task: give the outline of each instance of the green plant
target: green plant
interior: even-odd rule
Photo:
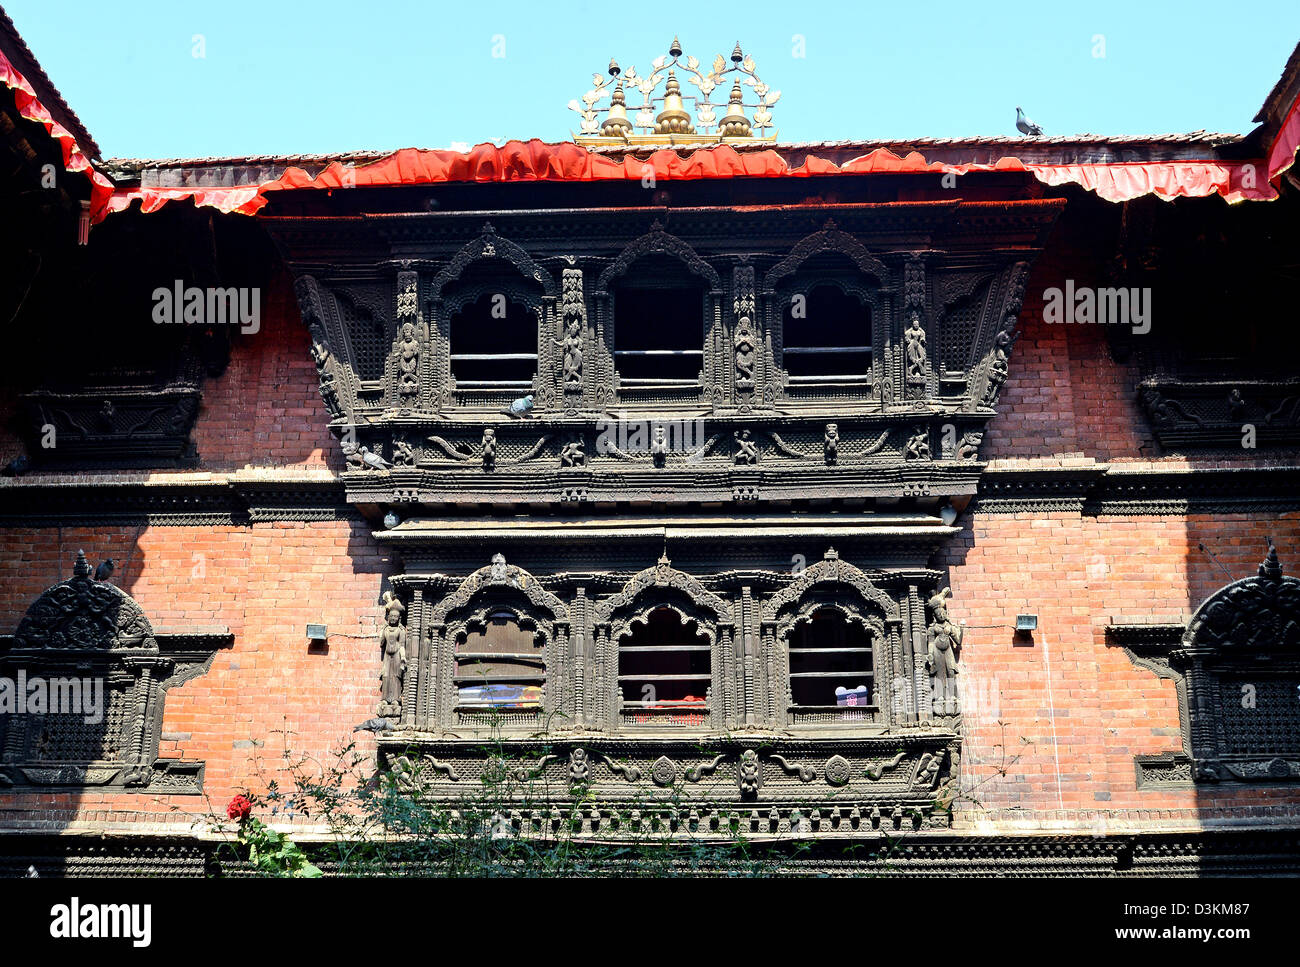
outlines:
[[[321,870],[310,862],[301,848],[284,833],[274,830],[252,815],[254,800],[246,795],[235,796],[227,808],[227,818],[239,820],[239,827],[235,839],[247,850],[247,858],[259,872],[271,876],[306,878],[322,876]]]

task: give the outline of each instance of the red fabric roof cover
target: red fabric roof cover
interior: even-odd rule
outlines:
[[[13,91],[17,109],[22,117],[43,124],[52,136],[60,143],[65,171],[82,172],[91,182],[91,211],[92,221],[99,221],[108,213],[110,200],[114,192],[113,182],[96,170],[78,145],[73,135],[53,118],[50,112],[39,100],[32,86],[0,50],[0,82]]]
[[[1165,200],[1218,194],[1230,201],[1273,199],[1277,193],[1254,164],[1210,160],[1111,164],[1031,165],[1009,156],[992,165],[928,163],[917,151],[901,157],[881,148],[840,165],[812,156],[793,168],[774,150],[739,152],[726,145],[695,150],[683,158],[673,149],[659,150],[643,160],[628,156],[618,159],[592,153],[572,142],[510,141],[500,147],[485,143],[467,151],[402,149],[379,161],[353,167],[334,162],[314,178],[300,168],[290,167],[277,179],[260,184],[227,188],[141,188],[116,192],[102,216],[140,201],[143,211],[152,212],[171,200],[187,199],[228,212],[253,214],[266,205],[271,191],[472,182],[641,180],[651,170],[656,181],[749,177],[802,177],[847,174],[906,173],[964,174],[985,171],[1027,171],[1048,185],[1077,184],[1114,203],[1152,193]],[[1274,153],[1280,158],[1300,144],[1300,117],[1293,113]]]

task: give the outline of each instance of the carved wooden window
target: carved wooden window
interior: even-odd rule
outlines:
[[[849,623],[837,609],[826,607],[814,612],[807,621],[797,625],[791,632],[789,649],[791,708],[801,713],[820,713],[851,721],[860,710],[857,720],[868,720],[877,705],[872,642],[868,631],[860,625]]]
[[[454,679],[458,711],[478,718],[495,713],[513,718],[537,716],[542,707],[542,694],[545,681],[545,637],[535,629],[526,628],[515,611],[503,608],[491,611],[482,625],[472,625],[460,635],[456,645]]]
[[[113,584],[94,580],[84,554],[79,553],[72,578],[48,589],[31,606],[13,636],[0,639],[0,788],[86,788],[196,794],[202,791],[203,763],[158,756],[166,691],[208,670],[216,649],[231,642],[230,635],[157,633],[136,602]],[[17,683],[23,694],[23,708],[9,707]]]
[[[374,382],[383,379],[386,356],[391,346],[392,337],[388,334],[386,323],[363,300],[355,299],[346,292],[340,291],[338,301],[347,338],[349,343],[352,362],[358,379],[364,382]]]
[[[711,645],[706,634],[690,627],[674,608],[660,607],[649,612],[643,621],[634,622],[631,632],[620,639],[618,650],[618,679],[622,702],[624,722],[635,725],[704,726],[708,717],[708,693],[711,682]]]
[[[833,383],[866,386],[872,381],[871,309],[859,298],[832,284],[820,284],[807,291],[794,293],[784,307],[784,364],[790,383]]]
[[[1300,781],[1300,579],[1285,577],[1275,552],[1272,548],[1258,575],[1229,585],[1202,603],[1170,660],[1185,676],[1194,774],[1197,780]]]
[[[665,256],[650,256],[637,262],[635,274],[624,279],[612,290],[615,319],[614,360],[622,385],[696,385],[703,366],[704,327],[707,308],[707,289],[701,281],[688,273],[676,259]]]
[[[459,389],[530,389],[537,369],[538,320],[535,310],[499,292],[485,292],[474,301],[466,303],[450,318],[450,358],[451,372]]]
[[[1112,625],[1108,632],[1112,643],[1121,645],[1136,664],[1175,682],[1179,699],[1184,748],[1159,755],[1135,757],[1139,787],[1202,782],[1246,781],[1272,783],[1300,781],[1300,580],[1285,576],[1273,548],[1256,576],[1236,581],[1204,600],[1185,630],[1177,625]]]

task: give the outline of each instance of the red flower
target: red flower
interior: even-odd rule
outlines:
[[[242,821],[249,817],[252,811],[253,803],[245,795],[238,795],[232,799],[227,808],[227,816],[232,820]]]

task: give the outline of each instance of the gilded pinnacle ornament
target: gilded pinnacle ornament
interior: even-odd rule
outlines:
[[[731,52],[730,62],[719,53],[705,71],[696,57],[685,56],[679,39],[674,37],[667,54],[655,58],[644,77],[631,65],[625,70],[611,57],[606,76],[593,74],[593,87],[580,99],[570,100],[568,107],[581,116],[580,130],[573,137],[578,144],[589,147],[771,143],[777,140],[770,109],[780,98],[780,91],[771,90],[757,75],[753,58],[745,55],[738,41]],[[733,81],[724,111],[710,99],[715,91],[722,91],[728,78]]]

